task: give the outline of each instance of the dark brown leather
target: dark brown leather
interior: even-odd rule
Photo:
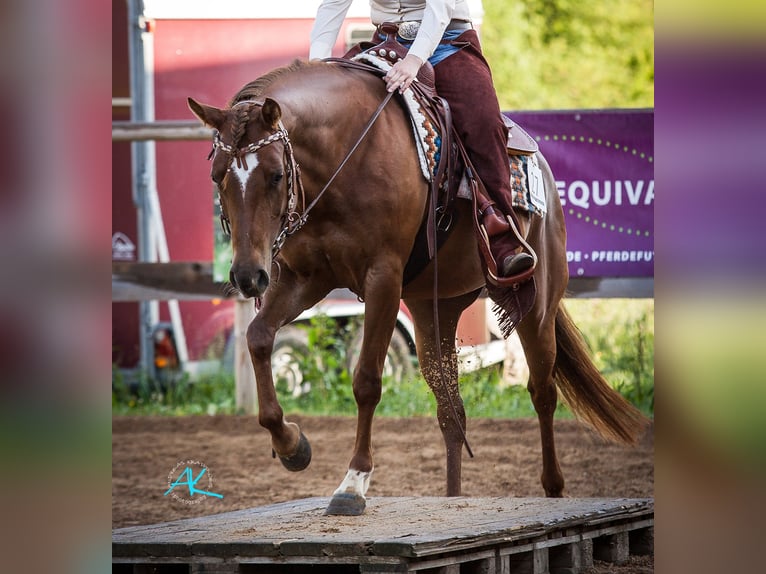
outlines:
[[[485,200],[479,204],[479,216],[490,238],[505,234],[511,231],[511,227],[508,221],[499,214],[496,210],[493,201]]]
[[[485,276],[488,282],[497,287],[517,290],[524,284],[533,277],[536,265],[515,276],[509,277],[501,277],[498,267],[498,263],[493,252],[491,243],[492,237],[501,237],[505,239],[512,236],[509,222],[503,220],[500,214],[494,209],[494,205],[481,190],[481,185],[479,181],[472,178],[469,182],[473,190],[474,213],[474,224],[477,234],[477,240],[485,272]],[[480,204],[485,206],[482,211]]]
[[[512,120],[503,114],[502,118],[508,130],[507,146],[509,155],[533,155],[538,152],[539,148],[538,143],[522,128]]]
[[[351,59],[361,53],[364,52],[377,56],[384,59],[393,65],[407,55],[408,49],[396,40],[397,28],[395,24],[389,23],[385,23],[378,27],[377,33],[387,36],[385,40],[379,43],[369,42],[362,42],[351,48],[343,57],[345,59]],[[435,76],[433,67],[427,60],[421,67],[416,77],[421,86],[428,95],[432,97],[436,95],[435,84]]]

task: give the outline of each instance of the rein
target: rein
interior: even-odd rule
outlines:
[[[309,213],[317,203],[330,186],[356,150],[378,118],[380,114],[393,95],[393,92],[389,92],[368,121],[354,145],[353,145],[327,182],[308,206],[304,208],[303,215],[298,216],[293,228],[289,230],[286,228],[278,235],[277,240],[284,234],[281,243],[283,243],[287,236],[291,235],[304,226],[307,221]]]

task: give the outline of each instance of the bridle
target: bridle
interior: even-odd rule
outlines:
[[[224,143],[221,138],[220,133],[216,130],[213,137],[213,147],[209,155],[208,160],[212,158],[216,151],[220,150],[228,156],[230,164],[236,161],[238,167],[247,170],[246,155],[255,152],[277,141],[283,141],[287,181],[288,203],[286,211],[282,218],[281,228],[272,246],[272,258],[275,258],[280,251],[287,237],[298,231],[306,223],[305,193],[300,175],[300,168],[295,159],[292,145],[287,131],[280,120],[278,130],[274,133],[242,148],[237,148]],[[227,236],[231,236],[231,225],[223,204],[219,190],[218,198],[221,211],[220,218],[222,229]],[[303,217],[295,210],[299,200],[302,205]],[[246,104],[263,105],[256,102],[244,101],[234,105]]]
[[[247,169],[245,156],[277,141],[283,140],[286,160],[288,199],[288,207],[282,219],[282,226],[272,246],[272,260],[278,255],[287,238],[295,233],[305,225],[310,212],[330,186],[367,134],[394,93],[390,91],[380,104],[364,128],[361,134],[327,182],[310,204],[306,207],[305,194],[300,173],[300,168],[295,158],[287,130],[280,120],[277,132],[243,148],[236,148],[223,142],[218,131],[214,132],[213,147],[208,157],[209,161],[218,149],[229,156],[229,164],[236,161],[239,168]],[[219,191],[218,195],[221,211],[220,218],[223,231],[226,235],[231,236],[230,220],[224,210]],[[263,106],[261,102],[246,100],[234,105],[250,104]],[[300,214],[295,209],[299,199],[302,207]]]

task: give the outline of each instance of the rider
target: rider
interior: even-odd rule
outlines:
[[[482,54],[478,36],[472,25],[467,0],[370,0],[372,21],[377,27],[388,22],[409,24],[399,27],[398,41],[409,49],[406,57],[394,64],[385,76],[388,92],[408,89],[424,62],[428,60],[434,67],[436,90],[449,104],[454,125],[484,186],[502,213],[509,214],[513,210],[510,167],[506,148],[508,131],[503,122],[489,67]],[[344,19],[353,0],[322,0],[311,34],[310,59],[329,58]],[[499,274],[504,277],[512,277],[528,269],[534,262],[532,256],[519,250],[519,243],[512,231],[492,239],[491,249],[496,260]],[[527,214],[518,213],[516,219],[520,224],[526,220]]]

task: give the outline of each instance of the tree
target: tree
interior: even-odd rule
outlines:
[[[653,1],[646,0],[483,0],[485,12],[481,33],[483,49],[491,68],[502,110],[625,108],[654,107],[654,58]]]

